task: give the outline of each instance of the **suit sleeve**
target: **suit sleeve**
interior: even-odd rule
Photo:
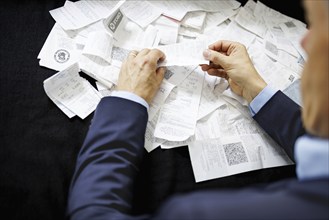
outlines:
[[[301,116],[301,107],[294,102],[284,94],[280,91],[278,91],[260,110],[254,117],[254,118],[258,123],[277,143],[281,145],[286,152],[289,157],[294,161],[294,146],[295,142],[299,136],[305,135],[305,130],[302,123]]]
[[[148,116],[146,108],[139,104],[125,99],[114,97],[108,97],[102,99],[97,108],[86,138],[77,159],[76,168],[71,184],[68,205],[68,214],[71,219],[80,219],[78,220],[91,219],[95,220],[102,219],[138,219],[140,218],[130,216],[134,181],[136,176],[139,171],[139,166],[144,154],[144,139]]]

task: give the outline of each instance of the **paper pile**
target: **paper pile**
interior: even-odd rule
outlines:
[[[86,1],[74,2],[67,1],[63,7],[50,11],[56,22],[39,55],[40,65],[60,72],[45,81],[44,85],[46,93],[62,111],[70,117],[77,115],[83,119],[96,108],[101,96],[108,96],[117,83],[122,62],[131,50],[139,50],[143,48],[158,48],[166,54],[166,60],[158,65],[167,67],[167,71],[160,89],[150,106],[149,120],[145,137],[145,148],[149,152],[160,146],[165,149],[188,145],[195,177],[197,182],[262,168],[286,165],[292,163],[278,145],[253,121],[245,101],[231,92],[226,80],[211,76],[201,71],[199,64],[207,63],[201,53],[213,42],[222,39],[240,42],[246,46],[256,68],[267,83],[282,90],[286,89],[299,78],[306,55],[299,45],[300,39],[307,30],[305,24],[269,8],[260,2],[248,1],[244,7],[240,7],[240,3],[233,1]],[[77,74],[80,70],[97,80],[98,91]],[[289,89],[289,94],[296,96],[296,89]]]

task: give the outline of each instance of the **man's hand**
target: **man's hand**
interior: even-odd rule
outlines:
[[[164,76],[166,70],[162,66],[161,68],[157,68],[158,61],[164,61],[165,57],[164,53],[159,50],[155,49],[144,49],[140,52],[134,51],[130,52],[127,58],[123,63],[121,69],[118,82],[117,89],[118,90],[131,92],[139,96],[143,99],[150,104],[159,88]]]
[[[209,46],[209,49],[204,51],[203,55],[207,60],[211,61],[209,65],[202,65],[202,70],[208,72],[208,74],[226,78],[228,81],[232,90],[237,94],[245,98],[249,103],[266,87],[266,83],[258,73],[254,67],[250,59],[245,46],[241,44],[236,42],[226,41],[217,41],[217,42]]]

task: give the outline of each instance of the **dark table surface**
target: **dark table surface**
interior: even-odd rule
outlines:
[[[92,115],[84,120],[75,117],[70,119],[63,114],[47,96],[43,89],[43,81],[57,72],[39,66],[37,56],[54,23],[48,11],[63,5],[65,1],[46,0],[48,1],[14,1],[2,2],[0,6],[0,28],[1,32],[0,61],[1,70],[0,75],[0,135],[1,139],[0,154],[0,219],[57,219],[65,219],[65,214],[69,184],[74,168],[77,154],[82,144],[90,123]],[[164,150],[158,149],[147,155],[143,164],[136,188],[136,205],[133,211],[137,213],[154,210],[165,198],[174,193],[203,189],[231,187],[239,187],[254,184],[264,183],[295,175],[293,166],[261,170],[195,184],[188,151],[186,147],[170,150]],[[298,19],[303,20],[303,13],[298,0],[292,1],[269,1],[264,1],[264,3]]]

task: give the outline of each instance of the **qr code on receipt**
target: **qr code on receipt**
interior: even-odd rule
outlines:
[[[239,143],[232,143],[223,145],[228,164],[230,166],[248,162],[248,159],[245,151],[243,147],[241,142],[237,142]]]

